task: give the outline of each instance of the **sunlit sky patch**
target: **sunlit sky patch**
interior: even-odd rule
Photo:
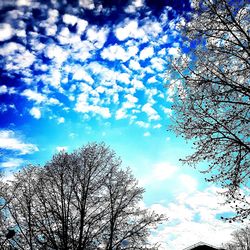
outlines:
[[[167,214],[170,220],[152,234],[152,241],[161,241],[163,249],[181,249],[200,240],[217,245],[229,239],[230,234],[236,226],[229,225],[219,220],[217,215],[232,211],[228,208],[217,204],[217,188],[210,186],[204,182],[204,177],[195,170],[182,166],[178,160],[191,152],[191,146],[167,130],[172,114],[171,105],[173,89],[163,87],[170,83],[165,79],[169,62],[179,55],[179,50],[182,46],[182,39],[177,24],[185,22],[185,18],[192,10],[188,0],[178,1],[152,1],[148,0],[114,1],[96,1],[90,0],[68,1],[40,1],[18,0],[18,1],[0,1],[0,69],[1,73],[0,88],[0,141],[1,159],[0,166],[9,174],[30,163],[42,165],[55,153],[61,150],[71,151],[91,141],[104,141],[121,156],[125,166],[130,166],[141,184],[146,188],[145,205]]]

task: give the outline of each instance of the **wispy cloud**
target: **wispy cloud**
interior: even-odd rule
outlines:
[[[0,164],[1,167],[6,168],[10,168],[17,167],[21,166],[24,162],[24,160],[19,158],[9,158],[8,160],[1,163]]]
[[[178,167],[168,162],[158,162],[153,165],[150,170],[146,175],[140,177],[140,183],[142,186],[146,186],[151,185],[156,183],[165,181],[172,178],[178,173]]]
[[[10,130],[0,130],[0,149],[16,151],[17,152],[21,155],[30,154],[35,152],[38,151],[38,147],[36,145],[28,143],[23,142],[22,139],[17,136],[14,131]]]

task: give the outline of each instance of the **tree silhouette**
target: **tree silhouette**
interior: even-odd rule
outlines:
[[[17,228],[15,236],[9,241],[12,246],[18,249],[89,249],[101,249],[105,250],[118,249],[156,249],[156,246],[151,246],[148,241],[150,229],[165,219],[165,218],[139,206],[144,190],[138,186],[137,182],[129,170],[121,168],[121,160],[106,145],[93,143],[86,146],[70,154],[63,151],[53,156],[52,160],[43,167],[29,166],[23,169],[20,173],[16,174],[14,179],[9,185],[4,195],[7,199],[11,198],[7,206],[11,223]]]
[[[233,232],[232,236],[232,240],[228,243],[225,244],[225,248],[228,250],[250,250],[250,229],[249,227],[246,227],[242,228]]]
[[[186,38],[182,54],[173,61],[170,75],[172,79],[169,88],[177,91],[173,98],[174,122],[172,128],[178,135],[182,135],[185,139],[194,141],[194,153],[182,161],[193,166],[200,162],[205,161],[209,163],[208,168],[202,173],[210,173],[208,181],[221,184],[227,191],[227,196],[230,202],[241,185],[247,185],[250,174],[249,170],[250,140],[250,94],[249,77],[250,64],[249,57],[250,53],[249,46],[250,39],[249,32],[249,6],[247,1],[214,0],[207,0],[201,1],[193,0],[194,11],[190,21],[183,26],[178,25]]]

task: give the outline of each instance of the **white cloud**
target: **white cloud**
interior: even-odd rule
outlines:
[[[8,160],[0,164],[1,167],[6,168],[18,167],[24,163],[23,159],[15,158],[9,158]]]
[[[164,49],[162,49],[157,53],[161,56],[165,56],[166,54],[166,48],[162,48]]]
[[[129,102],[134,103],[138,102],[138,98],[137,98],[134,96],[130,94],[129,94],[125,95],[125,96]]]
[[[25,51],[25,47],[20,44],[12,42],[8,43],[7,43],[2,46],[1,45],[0,51],[0,55],[5,56],[11,56],[15,54],[17,52],[23,53]]]
[[[162,125],[161,124],[157,124],[153,126],[154,129],[158,129],[162,127]]]
[[[10,24],[6,23],[1,23],[0,26],[0,42],[10,39],[13,35],[13,30]]]
[[[79,5],[86,9],[87,9],[91,10],[95,8],[95,6],[93,0],[79,0]]]
[[[152,68],[157,70],[158,72],[162,72],[164,69],[164,67],[166,63],[167,62],[160,58],[152,58],[150,61],[152,65]]]
[[[133,0],[132,3],[133,4],[137,7],[142,7],[144,4],[144,0]]]
[[[43,95],[37,92],[30,89],[25,89],[21,94],[22,96],[26,96],[28,100],[31,100],[37,102],[35,103],[40,103],[46,101],[47,98]]]
[[[170,179],[177,173],[178,169],[178,167],[171,164],[167,162],[160,162],[155,164],[151,167],[150,173],[149,171],[146,175],[145,175],[141,177],[139,181],[142,186],[154,185],[154,184],[159,182],[163,182]]]
[[[119,73],[121,74],[117,74],[117,80],[126,84],[129,84],[130,82],[130,75],[127,73]]]
[[[168,48],[168,54],[174,56],[175,57],[179,57],[180,53],[178,48],[172,47],[170,48]]]
[[[168,179],[174,175],[177,171],[178,169],[177,167],[166,162],[160,162],[162,163],[158,163],[153,166],[153,179],[155,179],[159,181],[162,181]]]
[[[129,46],[127,50],[127,55],[128,53],[129,58],[134,57],[136,56],[139,50],[137,46]]]
[[[155,38],[160,34],[162,33],[162,27],[160,23],[156,21],[150,20],[150,19],[144,24],[143,29],[148,36],[151,37]]]
[[[15,60],[18,62],[19,68],[26,68],[31,66],[35,60],[35,56],[31,53],[28,51],[26,51],[20,54],[18,54],[15,56]]]
[[[30,6],[31,4],[31,0],[18,0],[16,4],[18,5],[16,6]]]
[[[93,43],[96,48],[101,49],[106,41],[109,32],[109,28],[108,27],[104,27],[100,28],[97,26],[88,26],[88,28],[86,34],[88,40]]]
[[[77,80],[81,80],[85,81],[90,84],[93,84],[94,82],[93,78],[79,65],[77,66],[76,66],[72,69],[73,73],[73,79]]]
[[[115,115],[116,120],[123,119],[127,117],[128,117],[127,110],[135,107],[135,103],[139,102],[138,101],[138,98],[131,94],[128,94],[124,96],[127,100],[128,101],[123,102],[122,107],[116,111],[116,117]],[[132,115],[130,118],[132,119]]]
[[[126,7],[125,10],[126,13],[132,13],[136,12],[138,8],[141,8],[144,4],[144,0],[135,0],[131,1],[131,4]]]
[[[154,77],[149,78],[147,82],[150,83],[156,83],[157,81],[155,76],[152,76]]]
[[[170,108],[162,107],[163,112],[169,117],[171,117],[173,112],[174,111]]]
[[[103,107],[93,106],[93,112],[98,114],[102,116],[103,118],[107,118],[106,119],[111,117],[111,114],[109,108],[105,107]]]
[[[141,66],[139,62],[134,60],[130,60],[129,65],[130,68],[134,70],[140,70],[141,68]]]
[[[128,38],[140,38],[144,36],[145,34],[143,30],[138,28],[138,21],[136,20],[125,19],[123,25],[119,25],[114,31],[115,35],[116,36],[118,40],[123,41],[127,39]]]
[[[159,36],[162,32],[162,28],[160,23],[149,18],[145,18],[144,20],[144,24],[139,26],[138,21],[139,20],[134,19],[132,20],[128,18],[127,18],[120,24],[114,29],[114,33],[118,40],[123,41],[130,38],[135,39],[139,39],[141,43],[142,42],[147,42]],[[133,4],[132,4],[127,7],[125,11],[130,12],[135,12],[137,7]],[[139,1],[136,2],[139,3]]]
[[[141,51],[139,56],[140,60],[144,60],[153,56],[154,54],[154,48],[152,47],[147,47],[145,48]]]
[[[58,152],[63,151],[67,151],[68,149],[68,147],[66,146],[57,146],[56,149]]]
[[[143,83],[142,82],[142,81],[136,79],[132,79],[131,83],[135,89],[139,90],[140,89],[144,89],[145,87]]]
[[[78,96],[77,101],[75,108],[75,111],[83,113],[87,113],[91,112],[91,113],[100,115],[104,118],[106,118],[106,119],[111,117],[111,114],[109,108],[107,107],[98,106],[97,103],[93,105],[92,105],[88,103],[89,99],[88,94],[84,93],[83,93]],[[98,103],[99,100],[100,99],[96,99]]]
[[[53,98],[49,98],[48,103],[52,105],[61,105],[61,104],[58,99]]]
[[[118,104],[119,102],[119,94],[118,93],[110,92],[113,94],[112,99],[115,104]]]
[[[82,34],[86,29],[88,25],[88,21],[87,21],[83,19],[79,19],[78,17],[77,26],[77,32],[78,34]]]
[[[106,59],[111,61],[120,60],[124,62],[128,61],[131,57],[136,55],[138,51],[138,48],[134,46],[128,47],[128,49],[126,50],[121,46],[116,44],[114,45],[112,45],[103,49],[101,53],[101,57],[104,59]]]
[[[58,89],[60,89],[61,77],[61,72],[58,70],[56,69],[55,68],[51,74],[51,79],[49,81],[50,85]]]
[[[57,36],[58,40],[59,40],[60,44],[64,45],[68,44],[72,46],[72,51],[76,51],[79,46],[81,43],[81,41],[80,34],[76,33],[71,33],[67,27],[63,27],[60,32]]]
[[[43,94],[33,90],[29,89],[25,89],[21,94],[23,96],[27,97],[27,98],[29,101],[33,101],[38,104],[44,103],[50,105],[57,105],[61,106],[62,105],[58,99],[52,97],[48,98]],[[16,91],[10,88],[9,91],[8,89],[9,94],[14,93]]]
[[[97,92],[100,93],[104,93],[106,89],[107,88],[105,88],[102,86],[98,86],[96,89]]]
[[[150,132],[146,132],[142,135],[145,137],[147,137],[151,136],[151,133]]]
[[[76,42],[72,48],[72,55],[71,53],[72,59],[73,59],[77,61],[85,62],[87,60],[85,59],[91,58],[92,54],[95,49],[94,45],[91,42],[87,41],[79,41],[81,42]]]
[[[196,179],[189,175],[185,174],[182,174],[178,177],[182,187],[183,187],[186,192],[190,192],[189,193],[194,191],[197,190],[198,183]]]
[[[77,22],[77,17],[69,14],[64,14],[63,17],[63,22],[67,24],[75,25]]]
[[[14,94],[18,93],[17,92],[15,88],[13,87],[7,87],[7,92],[9,95]],[[6,90],[4,86],[2,90],[4,93]],[[1,95],[1,91],[0,89],[0,93]]]
[[[126,109],[122,108],[118,109],[116,112],[116,117],[115,115],[116,120],[118,120],[123,119],[127,117]]]
[[[0,88],[0,94],[4,94],[8,92],[8,89],[6,85],[1,85]]]
[[[142,121],[137,121],[136,124],[140,127],[145,128],[149,128],[150,124]]]
[[[15,133],[11,130],[0,130],[0,148],[3,149],[9,150],[18,151],[20,155],[29,154],[38,151],[38,149],[36,145],[32,144],[24,143],[21,139],[16,137]]]
[[[5,60],[4,68],[9,71],[20,72],[22,69],[22,74],[27,76],[29,77],[31,76],[30,69],[27,68],[35,61],[35,56],[31,52],[27,51],[25,47],[22,45],[17,43],[11,42],[7,43],[5,43],[0,49],[0,53],[1,55],[6,57]]]
[[[41,117],[41,112],[39,108],[35,107],[33,107],[32,109],[31,107],[30,114],[36,119],[40,119]]]
[[[142,111],[146,113],[148,116],[150,121],[151,120],[159,120],[160,118],[160,117],[157,112],[153,107],[152,109],[152,105],[149,103],[146,104],[142,107]]]
[[[50,45],[49,44],[45,50],[45,56],[52,60],[59,66],[66,60],[68,56],[68,52],[61,47],[57,45],[53,44]]]
[[[109,86],[113,88],[108,91],[112,91],[112,89],[116,92],[118,92],[120,88],[116,83],[117,79],[117,75],[121,74],[116,71],[106,67],[99,63],[95,62],[91,62],[88,66],[87,69],[93,74],[100,79],[101,85],[104,86]]]
[[[167,215],[169,219],[167,223],[165,223],[160,230],[154,232],[155,234],[151,236],[151,240],[155,242],[157,241],[163,243],[162,249],[168,249],[181,250],[198,242],[202,241],[218,247],[231,239],[231,234],[239,225],[235,223],[230,224],[217,219],[222,213],[232,212],[231,208],[227,205],[222,205],[223,197],[217,195],[217,191],[222,191],[215,187],[211,187],[199,192],[195,187],[190,193],[187,189],[183,193],[179,193],[174,201],[166,205],[158,204],[153,205],[152,208],[157,212],[163,213]]]
[[[65,118],[63,117],[59,117],[57,120],[58,124],[61,124],[65,122]]]
[[[43,27],[44,27],[46,31],[46,35],[49,36],[55,36],[57,32],[57,26],[52,24],[47,23],[45,24],[44,22]]]

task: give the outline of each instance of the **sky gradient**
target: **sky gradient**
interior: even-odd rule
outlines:
[[[171,122],[173,88],[169,87],[171,79],[167,80],[167,70],[171,61],[179,55],[179,49],[183,47],[183,39],[177,25],[185,22],[192,10],[192,4],[187,1],[146,1],[141,0],[125,1],[94,1],[90,0],[70,1],[37,1],[19,0],[17,1],[0,1],[0,69],[1,73],[0,86],[0,167],[9,175],[28,164],[44,164],[57,152],[61,150],[72,151],[89,142],[104,142],[112,148],[123,161],[123,166],[130,166],[139,182],[145,189],[144,202],[146,206],[167,214],[169,220],[152,233],[151,240],[162,244],[162,249],[180,250],[199,241],[217,245],[230,239],[230,233],[237,228],[238,224],[229,224],[220,220],[220,216],[231,212],[231,208],[219,204],[224,200],[216,194],[220,189],[204,182],[205,175],[200,174],[197,170],[182,166],[179,160],[192,151],[191,145],[167,130]]]

